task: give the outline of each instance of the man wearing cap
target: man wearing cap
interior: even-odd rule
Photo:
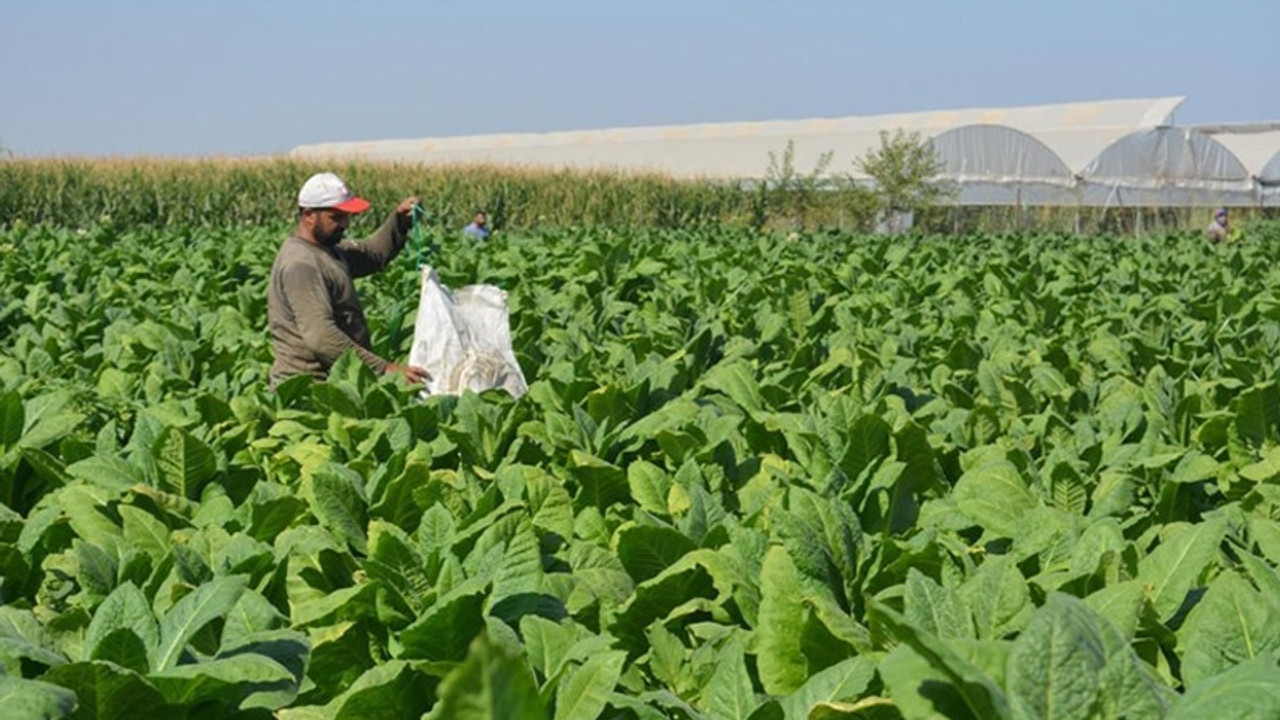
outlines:
[[[414,383],[424,383],[430,378],[424,369],[390,362],[371,352],[369,330],[352,280],[385,269],[402,249],[412,222],[413,209],[418,203],[418,197],[406,197],[371,236],[360,242],[342,239],[352,215],[368,210],[370,203],[352,193],[337,175],[326,172],[311,176],[297,194],[298,222],[292,235],[282,243],[272,267],[268,291],[268,320],[275,358],[270,373],[271,387],[290,376],[306,373],[322,380],[340,353],[351,348],[375,373],[398,372]]]
[[[1227,209],[1225,207],[1218,209],[1215,213],[1214,219],[1205,231],[1205,237],[1212,242],[1219,243],[1226,241],[1228,239],[1230,230],[1229,225]]]

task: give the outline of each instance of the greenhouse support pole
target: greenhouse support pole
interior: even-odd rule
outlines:
[[[1082,184],[1079,177],[1076,177],[1074,181],[1073,194],[1075,197],[1074,222],[1074,231],[1077,236],[1081,234],[1081,216],[1083,201],[1083,191]]]

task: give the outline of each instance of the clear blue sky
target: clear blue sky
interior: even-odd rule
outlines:
[[[855,0],[537,0],[533,2],[446,0],[348,2],[277,0],[66,2],[10,2],[0,14],[0,143],[22,154],[261,154],[311,142],[618,126],[816,117],[1187,94],[1178,122],[1280,120],[1280,0],[1020,0],[901,0],[872,3]]]

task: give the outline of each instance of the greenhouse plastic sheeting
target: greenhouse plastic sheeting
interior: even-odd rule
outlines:
[[[1262,184],[1268,186],[1280,186],[1280,151],[1268,162],[1259,173],[1258,177]]]
[[[290,154],[300,158],[340,160],[363,159],[441,165],[477,163],[529,167],[655,172],[675,177],[749,183],[775,177],[778,160],[790,146],[794,171],[809,174],[828,156],[827,173],[865,183],[871,180],[859,171],[855,162],[880,146],[881,133],[912,132],[933,141],[945,165],[939,178],[958,189],[952,201],[960,205],[1147,207],[1280,205],[1280,122],[1184,127],[1171,127],[1181,96],[1020,107],[944,110],[886,115],[551,132],[329,143],[296,147]]]
[[[1209,135],[1230,150],[1262,185],[1280,185],[1280,123],[1273,122],[1219,125],[1199,125],[1193,127],[1198,131]]]
[[[756,179],[765,177],[770,165],[770,154],[781,155],[789,142],[794,143],[794,167],[803,173],[813,169],[824,152],[832,153],[831,169],[859,177],[852,162],[880,144],[880,132],[908,131],[929,138],[965,125],[999,125],[1034,134],[1047,129],[1088,132],[1095,127],[1119,128],[1119,135],[1167,123],[1183,97],[1162,98],[1100,101],[1024,107],[958,109],[882,115],[753,122],[713,123],[679,126],[629,127],[565,132],[507,134],[343,142],[299,146],[289,153],[298,158],[339,160],[364,159],[440,165],[477,163],[535,167],[653,171],[675,176],[714,179]]]
[[[1017,129],[994,125],[970,125],[947,131],[933,138],[933,146],[943,167],[940,175],[959,183],[1004,183],[1016,181],[1041,184],[1070,186],[1074,180],[1070,169],[1051,149],[1031,135]]]
[[[942,165],[938,178],[953,186],[957,193],[953,201],[961,205],[1074,205],[1077,199],[1073,189],[1075,179],[1070,169],[1056,153],[1035,137],[1023,131],[999,125],[967,125],[947,131],[934,138],[932,143]]]
[[[1254,182],[1247,169],[1229,149],[1206,134],[1187,128],[1158,128],[1127,135],[1109,146],[1081,171],[1083,203],[1087,205],[1195,206],[1214,205],[1253,205],[1257,196]]]
[[[443,286],[433,268],[427,266],[422,268],[421,294],[409,364],[425,369],[431,377],[424,395],[459,395],[468,390],[476,392],[501,388],[517,398],[527,392],[527,383],[512,348],[506,293],[496,286],[479,284],[463,287],[454,292]]]

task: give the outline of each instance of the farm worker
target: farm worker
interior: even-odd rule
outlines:
[[[478,241],[486,240],[490,235],[490,231],[486,225],[487,221],[486,213],[482,210],[477,210],[472,222],[463,229],[465,235]]]
[[[1220,243],[1227,240],[1230,233],[1227,208],[1220,208],[1215,212],[1214,219],[1206,229],[1205,234],[1206,238],[1216,243]]]
[[[275,359],[270,372],[271,387],[292,375],[309,374],[322,380],[340,353],[352,348],[363,362],[377,373],[398,373],[418,385],[430,379],[428,373],[420,368],[389,362],[370,351],[370,333],[352,280],[385,269],[404,247],[419,198],[406,197],[369,238],[359,242],[342,239],[352,216],[368,209],[371,203],[353,194],[337,175],[327,172],[313,175],[302,186],[297,196],[298,222],[291,236],[281,244],[271,271],[268,292],[268,321]]]

